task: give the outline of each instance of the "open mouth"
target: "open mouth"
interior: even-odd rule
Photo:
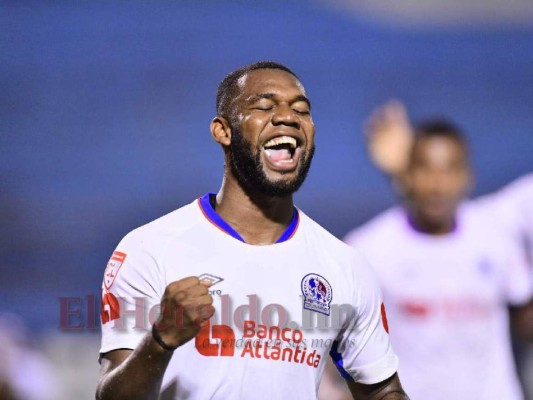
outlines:
[[[296,139],[289,136],[279,136],[269,140],[269,141],[264,144],[263,149],[267,159],[274,166],[285,170],[296,166],[298,161],[299,155],[301,150]]]

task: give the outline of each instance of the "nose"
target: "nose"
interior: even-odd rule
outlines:
[[[442,172],[437,172],[432,175],[427,185],[428,194],[449,200],[456,197],[458,193],[457,179],[453,176],[448,173]]]
[[[448,173],[440,171],[433,174],[431,181],[434,191],[447,192],[453,187],[454,181],[454,176]]]
[[[271,120],[273,125],[277,126],[278,125],[285,125],[297,128],[299,128],[300,124],[299,119],[292,108],[288,105],[280,104],[276,109],[272,116]]]

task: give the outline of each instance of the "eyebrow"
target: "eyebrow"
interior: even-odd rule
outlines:
[[[262,99],[273,99],[277,96],[273,93],[262,93],[249,97],[245,100],[247,104],[252,104]],[[309,99],[305,96],[300,94],[301,95],[296,96],[291,102],[291,104],[297,102],[302,101],[308,104],[309,108],[311,108],[311,104]]]

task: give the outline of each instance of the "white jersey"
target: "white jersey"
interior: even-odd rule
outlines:
[[[157,316],[157,308],[166,286],[171,282],[190,276],[196,276],[213,281],[210,290],[214,297],[215,315],[196,337],[175,351],[164,376],[162,389],[166,399],[315,399],[327,354],[332,356],[341,372],[348,379],[367,384],[377,383],[393,375],[397,368],[397,358],[390,345],[381,294],[371,269],[355,251],[334,237],[300,211],[295,209],[293,221],[276,244],[264,246],[249,245],[215,212],[207,195],[194,202],[131,232],[119,244],[106,269],[103,285],[102,341],[101,354],[121,348],[135,349]]]
[[[499,224],[506,230],[519,246],[525,246],[530,264],[533,268],[533,173],[530,173],[515,180],[496,193],[487,195],[480,198],[476,201],[479,206],[486,208],[486,212],[494,216]]]
[[[522,398],[512,356],[509,332],[507,304],[522,304],[532,296],[531,278],[521,253],[493,223],[491,216],[484,213],[484,209],[467,202],[459,208],[455,232],[442,236],[434,236],[421,233],[412,228],[404,210],[399,207],[388,210],[359,229],[353,231],[345,238],[346,242],[357,247],[367,258],[377,273],[388,309],[392,343],[400,359],[399,376],[406,391],[413,400],[445,400],[454,399],[513,400]]]

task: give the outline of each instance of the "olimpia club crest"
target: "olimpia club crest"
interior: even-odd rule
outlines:
[[[330,305],[332,298],[332,288],[328,281],[320,275],[311,273],[304,276],[301,283],[301,289],[304,296],[304,309],[318,312],[330,316]]]

